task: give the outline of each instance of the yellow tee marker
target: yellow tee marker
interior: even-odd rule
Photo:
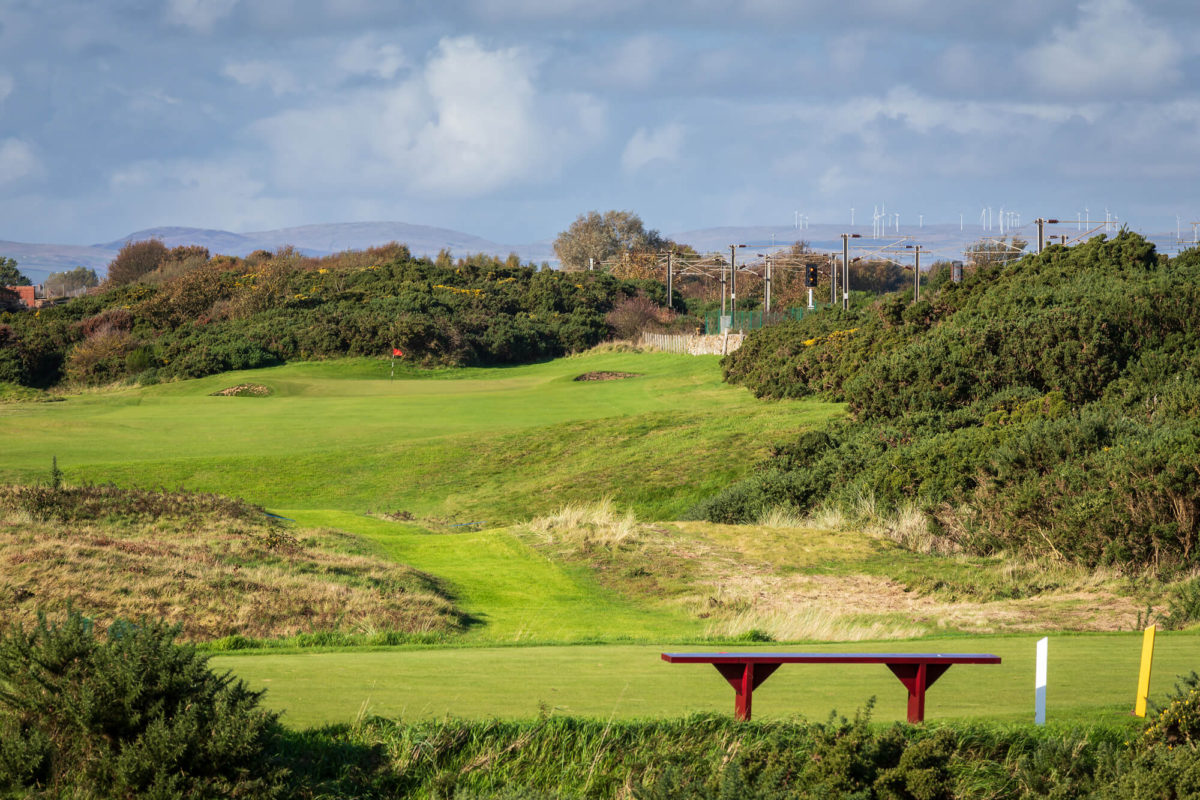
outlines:
[[[1144,634],[1138,686],[1134,715],[1141,717],[1145,717],[1150,682],[1156,626],[1152,625],[1144,630]]]

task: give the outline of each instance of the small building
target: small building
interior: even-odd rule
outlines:
[[[33,286],[7,286],[5,288],[17,295],[18,299],[26,309],[32,309],[39,308],[46,303],[42,284]]]

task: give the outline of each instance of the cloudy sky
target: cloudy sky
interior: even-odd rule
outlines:
[[[982,206],[1017,208],[1024,218],[1111,212],[1145,230],[1174,230],[1176,215],[1200,220],[1200,12],[1194,0],[691,0],[0,0],[0,239],[73,243],[103,242],[152,225],[182,225],[244,231],[326,222],[385,220],[450,227],[507,243],[550,238],[586,209],[630,208],[659,230],[793,222],[797,211],[816,222],[863,222],[882,203],[914,222],[977,220]]]

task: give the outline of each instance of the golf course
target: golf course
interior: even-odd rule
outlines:
[[[992,557],[922,553],[901,546],[871,515],[762,519],[756,524],[732,525],[682,521],[695,504],[751,473],[773,445],[845,414],[842,405],[813,399],[763,401],[722,381],[717,357],[658,354],[609,344],[577,356],[512,367],[423,369],[366,358],[297,363],[147,386],[127,386],[56,395],[55,402],[0,403],[0,484],[44,484],[55,462],[65,484],[220,494],[263,507],[289,537],[324,536],[324,546],[419,571],[464,621],[459,627],[389,637],[375,624],[346,624],[335,630],[308,630],[302,614],[282,638],[246,636],[234,629],[212,642],[212,666],[243,678],[293,728],[354,721],[369,715],[404,721],[445,719],[530,719],[547,714],[611,720],[672,719],[698,712],[732,714],[733,692],[711,667],[666,664],[658,656],[666,650],[742,650],[995,653],[1001,666],[956,666],[929,691],[927,718],[1023,722],[1032,720],[1035,640],[1050,636],[1049,719],[1057,723],[1130,725],[1142,645],[1136,615],[1153,597],[1153,587],[1113,572]],[[876,697],[875,720],[903,720],[906,692],[884,667],[786,666],[756,693],[755,719],[826,718],[832,710],[850,714]],[[1187,631],[1159,634],[1150,696],[1161,696],[1194,665],[1199,639]]]

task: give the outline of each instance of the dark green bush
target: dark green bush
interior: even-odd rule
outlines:
[[[723,361],[726,377],[769,399],[818,395],[847,402],[851,420],[830,425],[821,439],[780,446],[753,476],[692,509],[691,515],[726,522],[747,522],[775,505],[805,510],[825,501],[850,508],[861,497],[872,497],[881,509],[920,506],[943,536],[974,551],[1021,550],[1080,561],[1171,570],[1200,561],[1200,327],[1194,310],[1200,306],[1200,252],[1191,249],[1172,259],[1160,258],[1142,237],[1125,231],[1111,240],[1100,237],[1073,248],[1053,247],[1040,254],[978,270],[961,284],[947,283],[921,303],[905,305],[894,296],[846,313],[819,314],[752,334],[742,348]]]
[[[73,612],[54,624],[42,616],[32,630],[9,628],[0,641],[0,790],[38,792],[48,796],[177,798],[278,797],[283,776],[267,763],[268,750],[277,727],[274,715],[258,708],[260,695],[227,675],[215,675],[193,648],[174,644],[177,629],[158,622],[113,623],[101,638],[90,621]]]
[[[79,383],[105,383],[154,372],[152,378],[195,377],[226,371],[274,365],[289,360],[349,356],[387,356],[398,346],[409,360],[428,365],[478,365],[515,363],[554,357],[593,346],[611,335],[606,316],[618,302],[640,295],[655,306],[666,304],[665,288],[653,281],[620,281],[605,273],[563,273],[516,266],[483,256],[435,265],[402,249],[388,250],[380,263],[312,269],[293,253],[265,254],[243,260],[220,257],[159,282],[124,285],[34,314],[0,314],[0,380],[40,387],[52,386],[66,376]]]

